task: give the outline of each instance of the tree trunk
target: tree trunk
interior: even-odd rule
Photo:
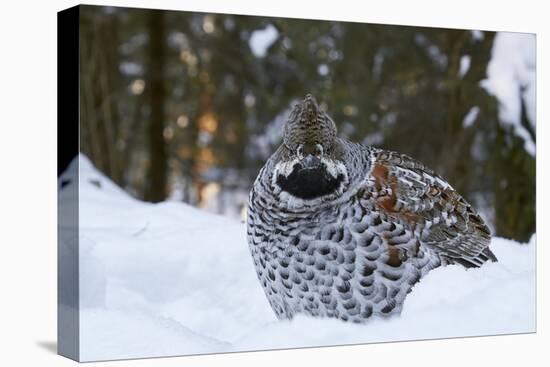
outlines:
[[[148,87],[150,107],[150,122],[148,134],[150,154],[150,163],[147,189],[145,195],[145,199],[149,201],[156,202],[163,201],[166,197],[167,171],[167,157],[165,143],[163,134],[164,128],[164,104],[165,100],[164,77],[165,62],[164,55],[165,28],[163,11],[151,11],[149,15],[149,27],[150,31],[149,54]]]

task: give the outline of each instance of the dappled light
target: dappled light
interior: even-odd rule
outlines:
[[[338,22],[118,8],[86,7],[81,14],[81,148],[97,167],[131,194],[148,201],[178,200],[238,219],[258,170],[281,143],[282,127],[293,105],[307,93],[315,94],[321,107],[334,119],[340,136],[355,142],[401,152],[420,160],[440,174],[477,209],[495,234],[526,241],[535,230],[535,66],[534,36],[528,34]],[[206,196],[202,191],[206,187],[218,187]],[[205,198],[218,205],[205,205]]]

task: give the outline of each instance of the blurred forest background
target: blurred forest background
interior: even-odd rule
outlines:
[[[81,150],[101,171],[137,198],[153,202],[176,200],[236,218],[242,218],[250,188],[260,168],[281,142],[282,128],[290,107],[307,93],[312,93],[338,124],[339,135],[354,141],[405,153],[422,161],[445,178],[477,208],[490,223],[495,235],[527,241],[535,229],[535,40],[533,35],[309,20],[105,7],[81,6],[80,108]]]

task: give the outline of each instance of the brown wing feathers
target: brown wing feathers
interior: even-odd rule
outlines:
[[[425,234],[424,240],[426,245],[432,247],[443,258],[449,262],[456,262],[468,267],[477,267],[488,260],[497,261],[496,256],[489,250],[490,231],[481,218],[469,204],[448,184],[433,172],[425,167],[420,163],[407,156],[391,152],[380,151],[374,163],[371,174],[374,179],[374,188],[378,193],[376,201],[378,208],[384,211],[389,215],[399,218],[412,226],[423,226]]]

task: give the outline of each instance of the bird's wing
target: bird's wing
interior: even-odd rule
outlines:
[[[490,238],[490,232],[487,226],[471,205],[461,196],[443,179],[419,162],[405,155],[382,150],[375,150],[372,159],[372,168],[370,178],[377,207],[391,216],[397,217],[419,230],[422,241],[425,245],[431,248],[443,258],[452,263],[459,263],[467,267],[478,267],[488,260],[498,261],[489,248]]]

